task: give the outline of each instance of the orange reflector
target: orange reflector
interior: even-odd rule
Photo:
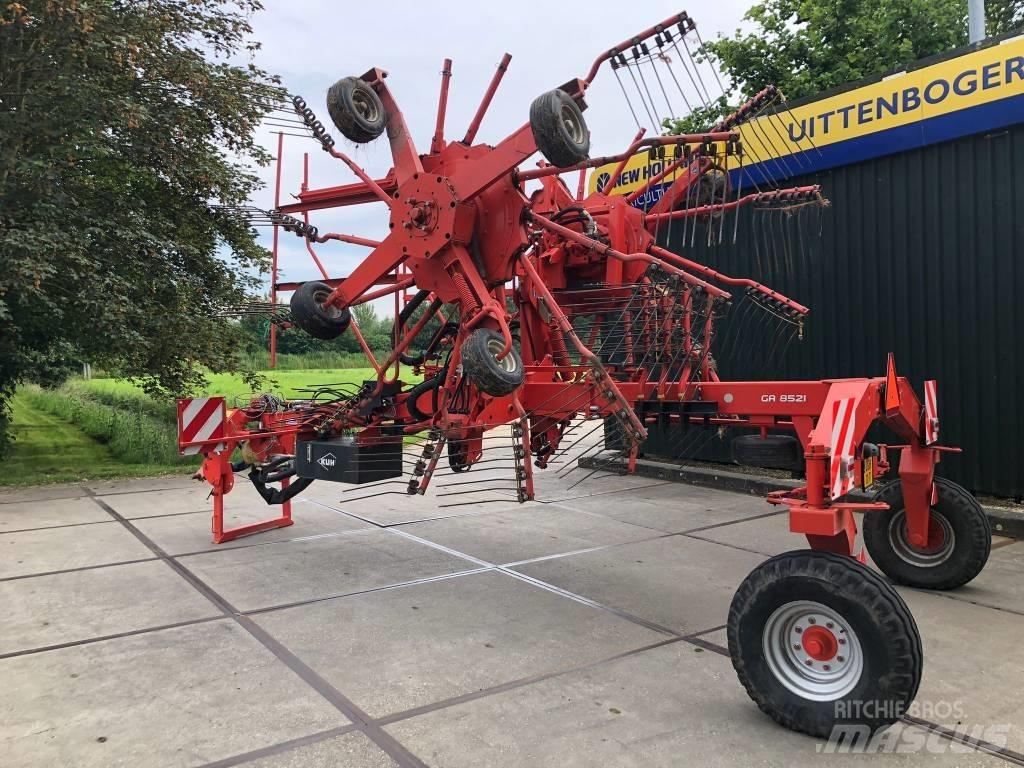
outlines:
[[[887,414],[900,409],[901,402],[893,352],[888,354],[887,368],[885,402],[885,410]]]

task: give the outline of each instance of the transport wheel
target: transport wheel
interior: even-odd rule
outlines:
[[[514,347],[501,361],[496,358],[505,348],[503,336],[494,330],[481,328],[472,332],[461,347],[461,357],[464,372],[473,384],[484,393],[494,396],[502,396],[511,393],[523,383],[525,372],[521,357]]]
[[[417,384],[408,391],[408,396],[405,402],[406,408],[417,421],[425,421],[432,418],[437,409],[438,390],[444,383],[444,374],[439,374]]]
[[[764,468],[781,469],[795,469],[800,467],[802,452],[798,438],[788,435],[769,435],[762,437],[758,434],[750,434],[736,436],[731,443],[732,460],[739,465]]]
[[[727,175],[723,169],[715,165],[702,174],[698,181],[696,197],[696,207],[719,205],[725,203],[729,187]],[[715,211],[714,213],[705,215],[706,218],[713,218],[717,220],[723,215],[723,211]]]
[[[573,99],[564,91],[557,89],[543,94],[533,101],[530,110],[530,125],[537,147],[544,157],[556,167],[568,167],[588,159],[590,147],[590,134],[580,109]]]
[[[786,553],[762,563],[749,574],[733,596],[728,619],[728,648],[739,679],[760,709],[785,727],[819,737],[829,737],[835,726],[868,727],[872,732],[890,725],[905,713],[917,691],[922,671],[922,647],[917,625],[900,595],[878,574],[852,558],[822,551],[805,550]]]
[[[908,537],[901,482],[897,480],[884,486],[875,496],[875,500],[890,504],[890,510],[866,513],[863,522],[864,539],[867,550],[881,571],[894,581],[913,587],[941,590],[954,589],[967,583],[977,576],[985,566],[991,550],[992,529],[989,519],[974,497],[962,487],[946,479],[935,477],[934,482],[939,500],[931,508],[927,545],[923,548],[912,545]]]
[[[468,471],[472,465],[468,460],[468,440],[451,440],[447,442],[448,450],[448,460],[450,468],[457,473]]]
[[[386,126],[387,116],[380,98],[370,85],[360,78],[348,77],[339,80],[328,89],[326,101],[329,115],[337,128],[348,139],[357,143],[366,143],[380,136]]]
[[[329,286],[321,282],[304,282],[294,291],[290,303],[291,314],[293,322],[309,334],[319,339],[330,340],[339,337],[350,325],[351,317],[348,308],[341,310],[335,307],[325,307],[324,303],[333,290]]]

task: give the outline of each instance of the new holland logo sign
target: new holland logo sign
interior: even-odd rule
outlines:
[[[763,116],[739,129],[746,151],[743,179],[756,182],[804,174],[1024,122],[1024,35],[922,68],[887,76],[873,83],[784,110],[772,117]],[[647,179],[659,172],[667,160],[651,159],[646,152],[630,159],[615,185],[614,194],[626,195],[645,185]],[[591,175],[589,189],[606,188],[616,165],[599,166]],[[659,200],[665,185],[655,185],[634,203],[642,208]],[[739,164],[731,157],[727,166],[735,184],[740,176]],[[799,149],[803,151],[798,162],[785,160]]]

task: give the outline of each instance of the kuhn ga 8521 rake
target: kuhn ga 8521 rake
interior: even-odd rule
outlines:
[[[625,153],[590,159],[584,96],[605,64],[623,87],[632,82],[652,123],[670,89],[711,101],[690,45],[701,45],[692,20],[684,13],[637,34],[599,56],[588,73],[536,98],[527,122],[494,146],[473,141],[508,60],[506,56],[463,140],[443,138],[451,62],[445,61],[435,133],[425,154],[419,153],[381,69],[339,80],[327,92],[328,113],[343,137],[360,144],[388,135],[394,168],[376,181],[341,150],[304,101],[296,97],[293,106],[312,136],[359,179],[354,184],[301,191],[297,202],[263,214],[265,220],[315,243],[337,240],[373,249],[347,277],[299,284],[292,295],[289,322],[322,340],[354,332],[378,376],[352,391],[324,390],[296,402],[264,395],[231,410],[218,397],[180,403],[181,449],[205,454],[202,475],[213,485],[216,541],[290,523],[289,500],[315,479],[372,484],[368,492],[423,494],[436,476],[485,469],[496,436],[505,444],[492,461],[508,463],[508,492],[524,502],[534,497],[535,472],[560,459],[582,420],[611,424],[618,465],[633,466],[651,423],[687,431],[737,429],[734,454],[741,463],[802,469],[805,487],[771,494],[768,501],[788,507],[790,531],[806,534],[810,549],[774,557],[753,570],[736,592],[728,617],[729,648],[740,679],[760,707],[785,726],[822,736],[843,720],[879,728],[899,718],[918,690],[922,644],[913,618],[894,588],[868,567],[856,544],[857,512],[864,512],[864,539],[875,564],[896,582],[941,590],[960,586],[978,574],[987,559],[991,534],[986,517],[968,492],[932,473],[941,456],[934,382],[926,382],[923,404],[890,358],[885,377],[816,381],[723,381],[712,353],[718,322],[731,304],[743,301],[772,323],[799,333],[809,309],[752,279],[732,278],[657,243],[721,240],[741,208],[790,212],[823,206],[818,187],[771,189],[771,165],[787,162],[772,150],[773,117],[788,108],[771,86],[705,133],[646,137],[642,128]],[[384,241],[317,231],[309,222],[308,211],[380,201],[391,214]],[[244,467],[268,503],[285,505],[284,517],[229,532],[222,529],[223,496]],[[394,348],[383,362],[374,358],[350,313],[352,306],[394,293],[408,302],[395,319]],[[640,189],[615,195],[626,162],[642,151],[657,165]],[[848,501],[847,494],[887,473],[891,453],[900,451],[898,477],[869,502]],[[600,190],[584,195],[586,169],[618,162]],[[879,421],[897,435],[900,445],[870,445],[864,436]],[[519,166],[539,151],[546,161],[526,170]],[[561,177],[571,171],[581,174],[574,192]],[[230,456],[239,447],[244,458],[232,467]]]

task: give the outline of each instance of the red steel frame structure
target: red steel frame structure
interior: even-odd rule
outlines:
[[[865,472],[884,474],[889,451],[902,450],[900,466],[910,543],[927,547],[934,467],[946,449],[939,445],[934,381],[927,384],[923,403],[890,360],[886,377],[813,381],[723,381],[709,359],[716,307],[729,301],[734,287],[800,323],[808,308],[753,280],[731,277],[656,245],[657,225],[679,218],[697,222],[742,206],[815,204],[821,200],[817,187],[737,194],[734,201],[700,192],[702,183],[718,166],[718,155],[743,156],[737,125],[761,102],[775,96],[770,88],[705,134],[644,138],[642,131],[620,156],[588,159],[569,167],[520,168],[538,149],[532,123],[522,125],[494,146],[472,142],[507,65],[506,55],[462,140],[446,141],[444,129],[451,61],[445,59],[435,130],[428,152],[420,155],[381,69],[371,69],[360,78],[375,91],[385,111],[394,167],[381,179],[372,179],[350,157],[325,140],[324,149],[354,172],[358,182],[323,188],[302,187],[297,202],[280,205],[280,161],[277,168],[276,222],[302,235],[331,292],[323,306],[342,309],[385,296],[416,289],[429,301],[427,312],[412,327],[397,328],[395,348],[385,361],[377,361],[363,343],[379,378],[353,400],[325,404],[297,402],[272,410],[259,403],[223,412],[223,430],[204,440],[181,438],[181,447],[201,450],[207,456],[201,473],[213,485],[216,541],[291,523],[289,507],[282,517],[234,531],[222,530],[223,496],[232,488],[230,454],[241,445],[256,464],[294,453],[297,439],[354,432],[362,445],[398,440],[394,434],[429,433],[432,443],[408,488],[412,494],[425,492],[444,443],[460,445],[466,467],[481,459],[484,431],[513,422],[524,453],[543,465],[569,420],[581,415],[616,419],[622,427],[631,467],[650,421],[663,417],[682,425],[709,425],[761,431],[790,429],[802,445],[807,481],[802,489],[772,494],[769,501],[789,507],[790,530],[805,534],[812,547],[857,557],[855,511],[885,509],[883,503],[854,503],[845,498]],[[598,284],[607,314],[623,311],[644,287],[643,312],[683,305],[681,338],[649,342],[670,346],[679,365],[654,372],[635,362],[603,360],[576,332],[573,313],[563,307],[574,285]],[[438,378],[436,411],[424,420],[398,377],[400,359],[433,315],[445,304],[458,308],[458,330],[434,341],[449,352],[446,366],[423,366]],[[582,176],[588,169],[618,160],[621,169],[637,151],[662,153],[668,148],[677,158],[646,186],[673,177],[658,203],[645,212],[630,204],[643,189],[623,198],[605,190],[583,195]],[[503,339],[498,361],[520,349],[525,370],[521,386],[509,394],[491,396],[467,380],[459,364],[463,344],[478,329],[491,329]],[[381,242],[339,233],[320,234],[308,225],[310,211],[381,201],[390,212],[390,234]],[[587,74],[560,87],[582,110],[585,94],[604,62],[686,20],[683,13],[644,31],[599,56]],[[311,246],[332,239],[373,249],[347,277],[329,279]],[[864,454],[867,429],[880,421],[899,435],[901,445],[881,446],[877,456]],[[533,498],[533,468],[525,461],[520,499]],[[277,283],[277,226],[272,300],[298,284]],[[578,170],[582,181],[574,195],[560,176]],[[458,409],[450,407],[457,392],[466,393],[468,404]],[[382,408],[379,400],[388,390],[396,392]],[[538,182],[541,188],[527,195],[527,182]],[[699,204],[679,206],[694,197]]]

